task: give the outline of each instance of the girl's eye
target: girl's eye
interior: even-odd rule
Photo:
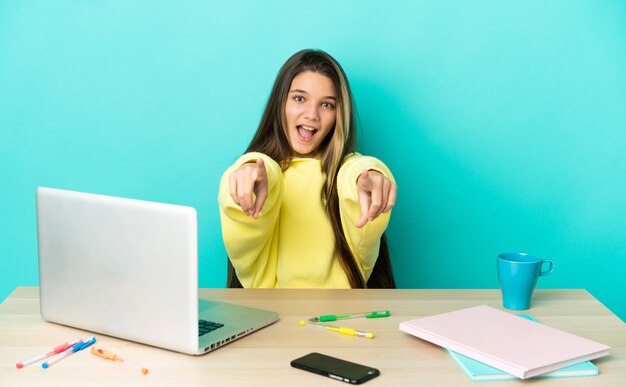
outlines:
[[[293,99],[298,102],[302,102],[304,101],[304,97],[302,96],[298,95],[293,98]]]
[[[335,107],[336,106],[332,103],[328,102],[323,102],[322,105],[322,107],[330,109],[334,109]]]

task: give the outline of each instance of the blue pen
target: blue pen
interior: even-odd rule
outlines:
[[[94,343],[95,343],[96,339],[94,336],[88,338],[81,341],[48,361],[43,363],[42,366],[45,369],[49,367],[64,358],[76,352],[88,347]]]

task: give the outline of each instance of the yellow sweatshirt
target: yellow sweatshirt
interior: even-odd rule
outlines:
[[[241,283],[245,288],[349,288],[350,284],[334,253],[334,237],[329,219],[324,210],[321,193],[325,178],[322,172],[320,159],[311,158],[294,158],[286,171],[282,172],[278,164],[265,154],[253,152],[242,156],[222,176],[218,197],[224,244]],[[363,169],[379,171],[393,181],[393,177],[386,165],[376,158],[354,154],[346,157],[338,175],[337,185],[342,226],[349,246],[365,279],[369,278],[378,255],[381,236],[388,224],[391,213],[384,213],[360,229],[355,226],[361,216],[356,182]],[[268,197],[257,219],[246,215],[229,195],[229,174],[244,164],[258,158],[264,159],[268,177]]]

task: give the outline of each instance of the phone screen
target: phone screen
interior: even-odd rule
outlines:
[[[380,375],[380,371],[374,368],[347,361],[318,353],[311,353],[300,358],[296,359],[291,362],[291,366],[326,376],[338,380],[353,384],[359,384]]]

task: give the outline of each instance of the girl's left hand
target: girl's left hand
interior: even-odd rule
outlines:
[[[395,206],[397,185],[379,172],[366,169],[362,171],[357,181],[357,188],[359,199],[359,203],[361,211],[361,217],[356,226],[360,228],[366,225],[368,221],[373,221],[382,213],[390,211]]]

